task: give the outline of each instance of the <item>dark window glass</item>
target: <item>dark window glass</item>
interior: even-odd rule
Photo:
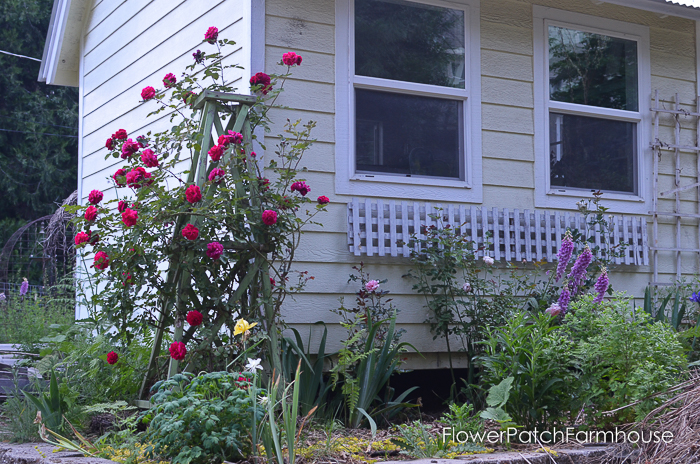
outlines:
[[[636,193],[636,138],[637,124],[628,122],[555,113],[550,112],[550,166],[552,187],[564,187],[632,193]]]
[[[365,76],[459,88],[465,88],[465,20],[463,11],[398,0],[355,0],[355,74]]]
[[[579,31],[556,26],[549,26],[549,79],[551,100],[632,111],[638,111],[638,74],[637,45],[636,41]]]
[[[451,100],[359,89],[355,89],[356,109],[356,171],[363,173],[386,173],[415,176],[427,176],[463,179],[462,154],[462,101]]]

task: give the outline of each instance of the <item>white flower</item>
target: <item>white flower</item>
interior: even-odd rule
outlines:
[[[493,265],[495,261],[494,260],[492,257],[488,256],[484,256],[483,260],[485,264],[489,265]]]
[[[0,302],[5,301],[6,299],[6,297],[4,293],[5,292],[1,293],[0,294]]]
[[[248,358],[248,362],[245,367],[246,371],[255,373],[254,372],[257,370],[261,370],[263,369],[261,365],[261,358],[255,359]]]
[[[471,292],[472,290],[472,288],[469,282],[465,282],[462,287],[463,291],[467,292]]]
[[[266,406],[269,399],[267,396],[263,396],[261,394],[258,398],[259,405]]]

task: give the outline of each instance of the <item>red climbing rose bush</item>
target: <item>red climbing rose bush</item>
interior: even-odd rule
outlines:
[[[322,195],[317,202],[305,196],[314,186],[299,178],[302,157],[312,144],[311,131],[315,123],[288,122],[276,148],[269,149],[255,136],[270,130],[269,112],[283,88],[291,67],[301,64],[301,57],[293,53],[281,58],[282,75],[255,73],[250,80],[253,96],[234,96],[235,90],[229,83],[239,72],[237,66],[223,64],[224,50],[234,42],[219,38],[216,27],[207,31],[200,50],[193,54],[194,62],[180,74],[169,72],[133,95],[134,102],[149,107],[151,116],[170,121],[170,129],[160,132],[132,133],[118,127],[105,143],[106,157],[114,162],[106,180],[113,192],[91,191],[88,207],[76,207],[80,230],[75,239],[84,257],[93,292],[91,307],[95,316],[130,339],[147,327],[166,327],[165,339],[156,337],[155,344],[168,347],[171,359],[196,364],[217,355],[229,360],[241,347],[233,335],[235,324],[241,319],[260,322],[256,331],[274,339],[279,322],[279,310],[286,293],[299,290],[309,278],[305,272],[295,273],[291,265],[303,229],[330,200]],[[204,108],[215,109],[220,117],[211,134],[201,129],[213,110],[203,116]],[[249,125],[242,123],[246,108]],[[265,150],[261,157],[252,149]]]

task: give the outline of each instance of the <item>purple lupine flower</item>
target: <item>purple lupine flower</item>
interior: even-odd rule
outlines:
[[[558,303],[562,314],[564,314],[567,312],[569,303],[571,298],[571,294],[569,290],[569,285],[563,285],[561,293],[557,303]]]
[[[20,287],[20,295],[23,296],[27,294],[29,289],[29,284],[27,278],[24,278],[24,279]]]
[[[571,234],[569,230],[567,230],[562,241],[562,243],[557,254],[558,263],[557,270],[555,278],[555,282],[558,282],[564,274],[568,265],[574,249],[574,245]]]
[[[689,298],[690,300],[699,304],[700,304],[700,291],[696,292],[698,293],[693,292],[691,297]]]
[[[576,294],[586,275],[587,269],[592,260],[592,254],[588,244],[578,257],[575,262],[568,277],[570,290],[572,294]]]
[[[609,280],[606,268],[603,268],[601,273],[594,286],[594,289],[597,293],[597,295],[593,302],[597,304],[601,302],[606,291],[607,291],[609,284]]]

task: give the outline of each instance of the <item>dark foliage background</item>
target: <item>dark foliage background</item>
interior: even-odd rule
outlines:
[[[0,163],[0,248],[15,230],[28,221],[52,213],[60,202],[76,189],[77,182],[78,124],[78,92],[76,88],[49,85],[37,82],[40,62],[0,53]],[[41,59],[52,10],[53,0],[1,0],[0,5],[0,50]]]

